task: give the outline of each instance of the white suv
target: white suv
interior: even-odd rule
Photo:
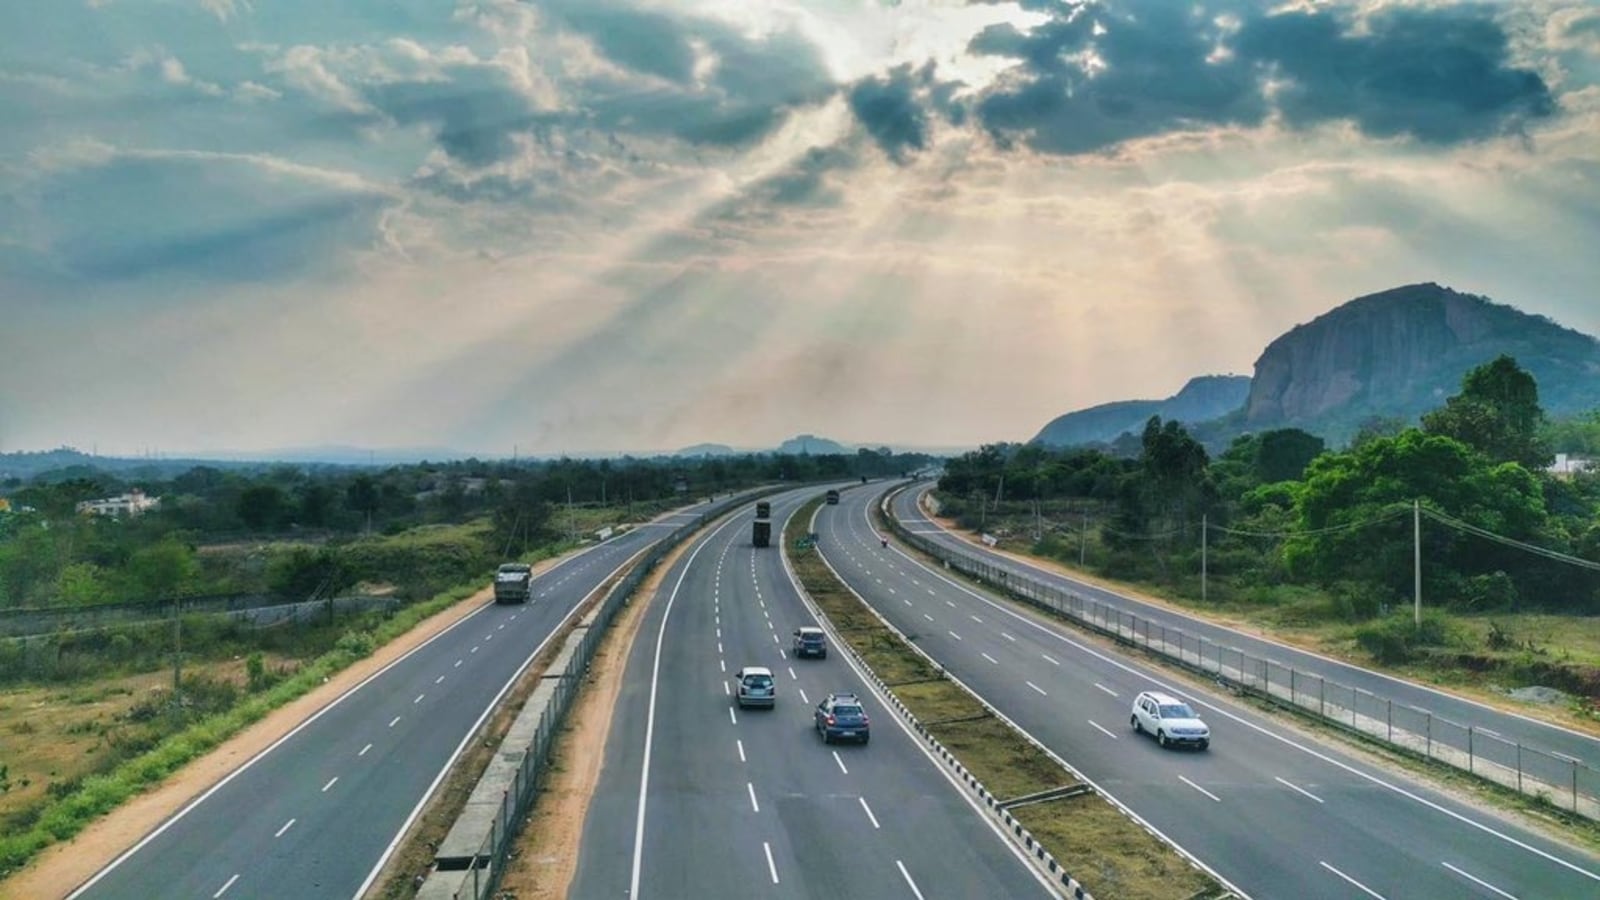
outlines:
[[[737,683],[737,703],[740,708],[751,706],[775,707],[775,682],[771,670],[765,667],[747,666],[737,672],[735,676]]]
[[[1210,736],[1209,728],[1186,703],[1170,695],[1159,692],[1142,692],[1134,700],[1130,722],[1136,732],[1153,734],[1162,747],[1188,745],[1203,750],[1209,746]]]

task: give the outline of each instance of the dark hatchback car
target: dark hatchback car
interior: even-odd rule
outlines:
[[[835,693],[827,696],[816,708],[814,716],[816,729],[825,743],[831,743],[835,740],[856,740],[864,744],[869,743],[870,731],[869,718],[854,693]]]
[[[827,650],[825,634],[821,628],[810,626],[798,628],[793,632],[792,651],[796,657],[814,657],[823,659],[827,658]]]

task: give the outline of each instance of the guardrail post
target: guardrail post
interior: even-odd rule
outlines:
[[[1432,717],[1430,712],[1425,713],[1426,735],[1426,756],[1431,759],[1432,755],[1431,750],[1432,743],[1431,726]]]
[[[1578,807],[1578,763],[1575,759],[1571,764],[1572,768],[1572,782],[1573,810],[1576,814]]]
[[[1290,667],[1291,681],[1290,685],[1291,689],[1291,704],[1298,705],[1297,694],[1297,670]]]
[[[1523,793],[1523,787],[1522,750],[1522,746],[1519,741],[1516,745],[1517,767],[1517,787],[1518,793]]]
[[[1387,732],[1387,740],[1393,744],[1393,735],[1392,712],[1393,703],[1392,699],[1386,698],[1387,712],[1386,710]]]
[[[1474,769],[1475,764],[1474,739],[1474,727],[1468,724],[1469,762],[1469,774],[1475,774]]]
[[[1326,718],[1326,681],[1324,677],[1319,676],[1319,715]]]

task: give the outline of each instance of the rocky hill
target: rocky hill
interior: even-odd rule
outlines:
[[[1193,378],[1176,394],[1163,400],[1137,400],[1112,402],[1065,414],[1051,421],[1033,440],[1051,446],[1069,446],[1111,442],[1124,432],[1137,432],[1152,415],[1194,423],[1218,418],[1242,408],[1250,391],[1251,380],[1248,376],[1214,375]]]
[[[1378,416],[1413,420],[1457,392],[1464,372],[1503,353],[1511,355],[1537,379],[1542,403],[1549,414],[1560,415],[1600,406],[1600,341],[1543,318],[1431,283],[1404,286],[1353,300],[1275,339],[1257,360],[1241,424],[1248,430],[1288,426],[1301,427],[1337,441],[1347,438],[1363,421]]]

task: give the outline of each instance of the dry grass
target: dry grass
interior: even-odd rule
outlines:
[[[1122,900],[1168,900],[1198,896],[1215,896],[1222,893],[1214,881],[1145,832],[1143,828],[1091,793],[1018,808],[1012,813],[1095,897]]]

